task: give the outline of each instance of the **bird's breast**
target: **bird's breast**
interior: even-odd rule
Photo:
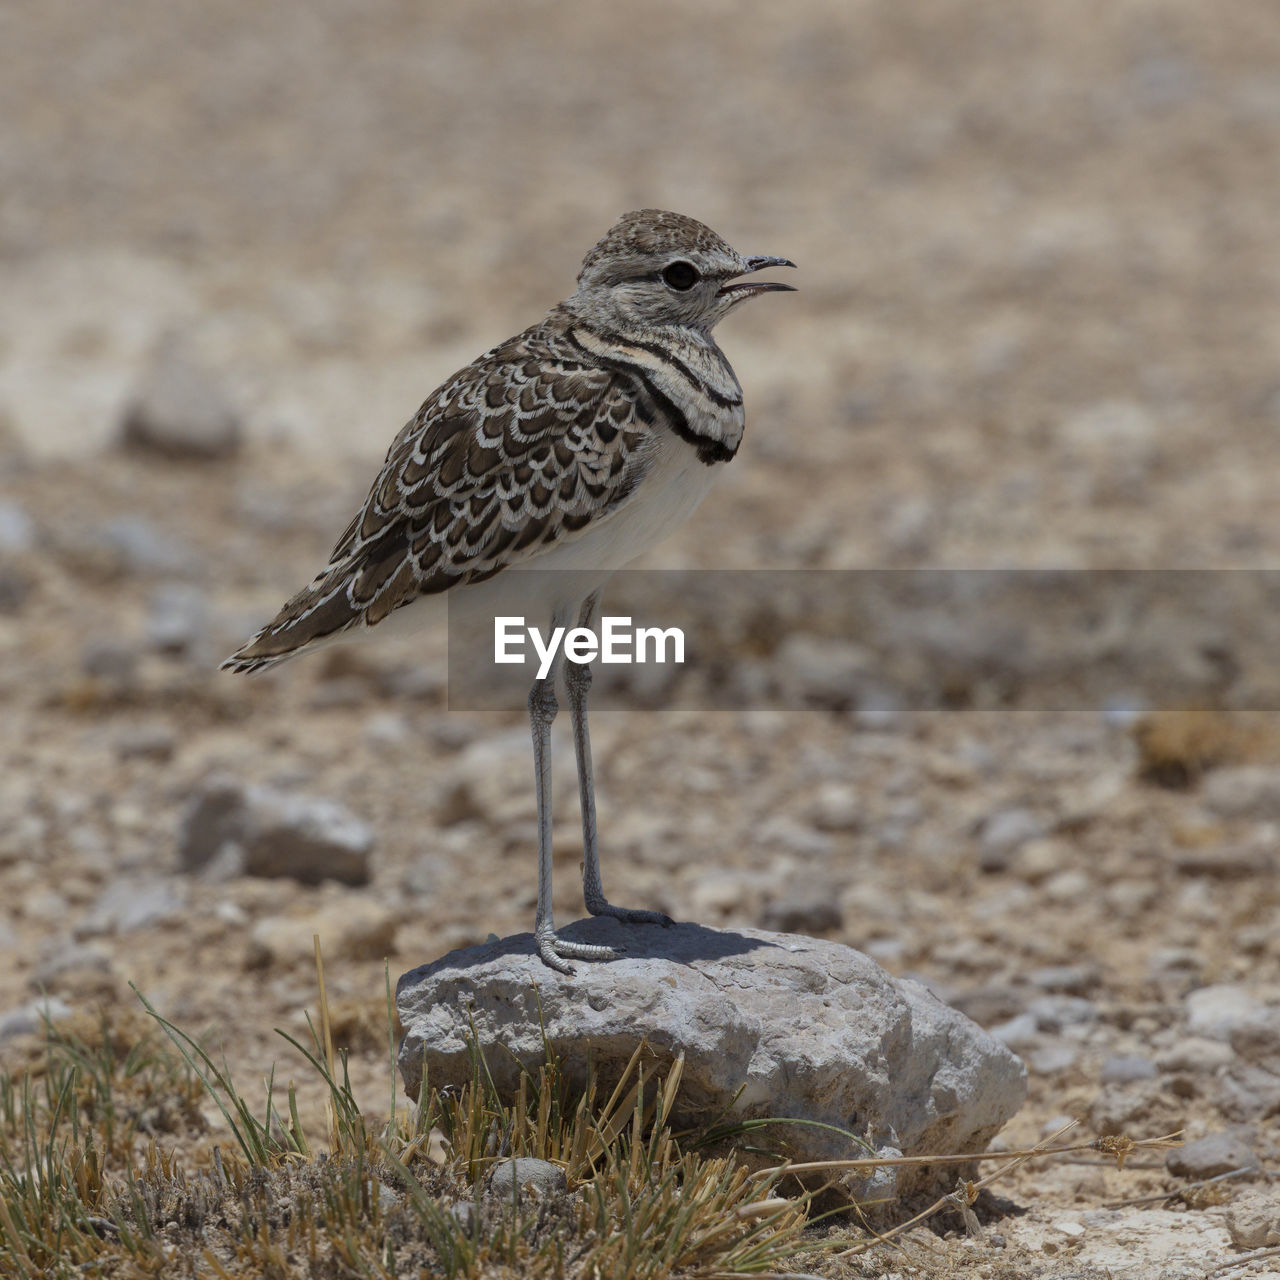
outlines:
[[[731,366],[715,343],[681,331],[653,330],[638,333],[605,331],[582,325],[573,328],[572,341],[607,367],[630,373],[657,401],[671,419],[673,430],[692,444],[703,443],[705,457],[714,461],[731,459],[741,441],[745,424],[741,387]]]

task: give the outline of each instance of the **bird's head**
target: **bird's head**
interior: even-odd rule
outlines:
[[[678,325],[709,331],[730,311],[745,299],[770,291],[790,291],[794,287],[780,282],[741,279],[769,267],[795,265],[786,258],[771,256],[742,256],[707,226],[687,216],[655,209],[647,209],[624,214],[587,254],[578,277],[578,289],[569,302],[578,313],[607,327],[642,328]]]

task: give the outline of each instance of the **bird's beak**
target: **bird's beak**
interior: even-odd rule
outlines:
[[[740,298],[771,291],[795,291],[795,286],[773,281],[746,281],[739,279],[727,281],[718,291],[718,296],[732,296]],[[768,268],[782,266],[794,268],[796,264],[783,257],[757,255],[745,258],[747,265],[743,275],[757,272]]]

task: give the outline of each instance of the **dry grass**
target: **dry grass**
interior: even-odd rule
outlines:
[[[724,1143],[756,1131],[722,1124],[697,1133],[675,1133],[668,1121],[680,1087],[680,1063],[661,1078],[648,1073],[639,1048],[621,1082],[604,1098],[593,1079],[575,1093],[550,1054],[537,1072],[524,1074],[514,1096],[500,1097],[477,1048],[470,1085],[454,1092],[424,1089],[416,1107],[397,1106],[393,1062],[390,1116],[372,1122],[351,1092],[345,1052],[335,1053],[320,964],[321,1009],[308,1045],[284,1036],[328,1088],[324,1142],[306,1132],[292,1087],[278,1108],[273,1080],[256,1108],[207,1046],[142,1003],[146,1011],[46,1029],[43,1054],[18,1077],[0,1074],[0,1274],[26,1280],[100,1273],[121,1280],[175,1274],[203,1277],[568,1277],[662,1280],[666,1277],[783,1276],[862,1274],[867,1250],[898,1252],[901,1233],[950,1208],[974,1231],[977,1193],[1028,1159],[1099,1147],[1099,1143],[1054,1147],[1051,1139],[1024,1152],[956,1154],[957,1166],[997,1158],[998,1170],[979,1181],[969,1181],[891,1231],[878,1235],[845,1211],[839,1222],[822,1223],[798,1175],[864,1173],[886,1163],[938,1162],[864,1159],[819,1166],[780,1164],[761,1170]],[[566,1172],[567,1193],[511,1200],[486,1193],[495,1164],[520,1155],[556,1162]],[[1108,1137],[1106,1152],[1119,1161],[1144,1144]],[[210,1129],[200,1109],[212,1099],[223,1121]],[[390,1020],[384,1044],[394,1052]]]
[[[1277,759],[1278,745],[1273,726],[1262,716],[1208,709],[1185,709],[1152,713],[1141,718],[1134,726],[1134,738],[1139,754],[1139,776],[1145,780],[1173,789],[1185,789],[1197,783],[1206,771],[1219,766]]]

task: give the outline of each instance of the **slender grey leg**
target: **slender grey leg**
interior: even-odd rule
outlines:
[[[535,940],[540,957],[550,967],[565,973],[574,972],[564,957],[592,960],[612,959],[617,953],[610,947],[575,943],[559,939],[555,933],[552,899],[551,727],[558,708],[554,687],[556,675],[554,669],[547,678],[535,682],[528,698],[534,757],[538,822],[538,898],[535,925]]]
[[[629,923],[654,923],[670,925],[674,922],[664,914],[653,911],[627,909],[614,906],[604,896],[600,870],[593,776],[586,703],[592,681],[591,666],[570,661],[566,664],[565,682],[569,701],[579,785],[584,847],[583,882],[585,907],[590,914],[610,916]],[[594,626],[601,595],[598,591],[584,603],[578,625]]]

